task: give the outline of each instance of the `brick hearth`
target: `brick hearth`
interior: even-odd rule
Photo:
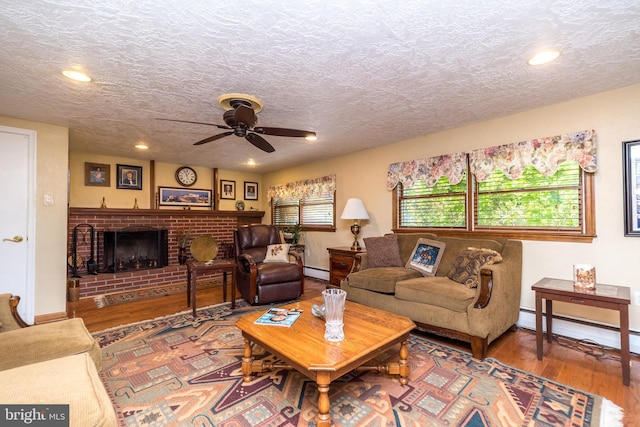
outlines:
[[[117,273],[100,273],[96,275],[87,274],[85,264],[79,267],[80,297],[86,297],[121,291],[151,287],[155,285],[186,282],[186,267],[178,264],[178,251],[177,236],[180,231],[190,231],[192,238],[204,235],[214,237],[219,245],[233,242],[233,231],[240,225],[261,222],[264,211],[206,211],[114,209],[73,208],[69,209],[68,233],[68,255],[72,254],[73,228],[81,224],[88,224],[94,227],[96,233],[103,231],[114,231],[131,226],[146,226],[168,230],[169,248],[169,263],[167,267]],[[78,236],[78,255],[86,262],[90,257],[90,234],[80,232]],[[102,260],[104,255],[99,247],[97,257]],[[219,250],[218,258],[223,255]],[[72,276],[71,267],[68,276]]]

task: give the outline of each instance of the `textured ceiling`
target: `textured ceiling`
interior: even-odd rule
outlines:
[[[640,83],[640,6],[637,0],[567,0],[563,1],[455,0],[384,0],[305,1],[259,0],[229,1],[197,0],[0,0],[0,115],[70,127],[70,150],[241,171],[250,157],[257,162],[256,173],[335,156],[617,88]],[[234,135],[195,148],[192,143],[222,131],[214,127],[158,121],[158,117],[224,124],[217,97],[228,92],[248,93],[263,100],[265,107],[258,117],[261,126],[286,127],[316,131],[320,139],[309,143],[300,138],[266,137],[277,152],[266,154]],[[536,68],[526,66],[526,59],[539,48],[560,48],[564,54],[554,63]],[[94,83],[80,84],[66,80],[59,71],[74,65],[94,76]],[[147,152],[137,153],[132,146],[142,140],[151,147]]]

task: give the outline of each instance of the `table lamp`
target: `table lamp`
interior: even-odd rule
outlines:
[[[360,230],[360,226],[358,221],[364,219],[369,219],[369,217],[363,203],[360,199],[356,198],[349,198],[341,215],[341,219],[354,219],[354,224],[350,227],[351,231],[354,236],[354,241],[351,247],[351,250],[358,250],[362,248],[358,242],[358,237]]]

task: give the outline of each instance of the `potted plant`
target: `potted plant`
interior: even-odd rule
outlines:
[[[286,243],[297,244],[300,240],[301,234],[304,230],[303,226],[299,224],[289,225],[279,227],[283,233]]]

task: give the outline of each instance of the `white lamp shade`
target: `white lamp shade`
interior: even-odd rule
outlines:
[[[349,198],[341,215],[341,219],[369,219],[369,217],[363,203],[360,199],[356,198]]]

